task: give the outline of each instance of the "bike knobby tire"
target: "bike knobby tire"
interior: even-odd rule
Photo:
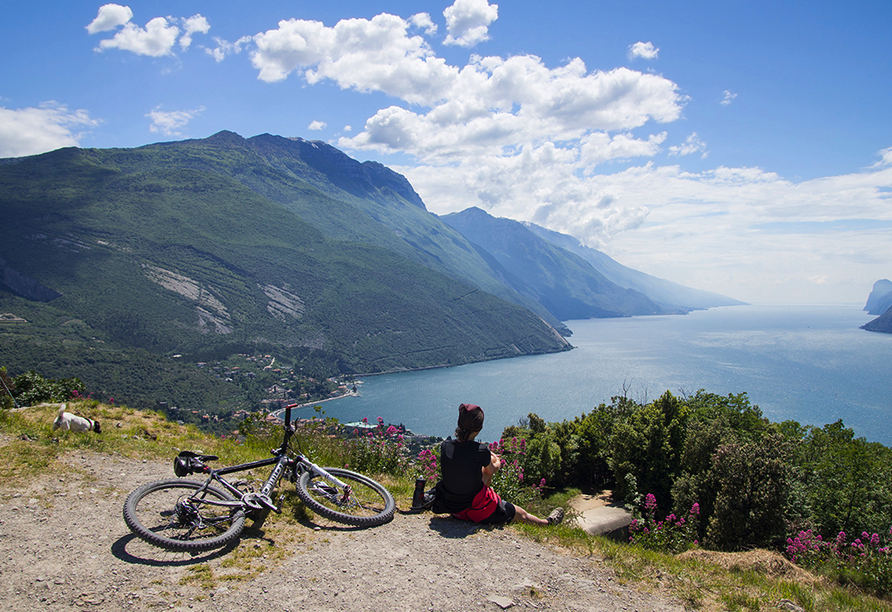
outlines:
[[[338,490],[324,477],[309,471],[304,472],[296,483],[297,493],[302,502],[314,512],[326,518],[342,523],[356,526],[369,527],[384,524],[392,519],[396,508],[394,498],[384,486],[365,476],[345,469],[333,468],[321,468],[351,487],[351,495],[345,499],[342,491]]]
[[[224,507],[201,502],[205,499],[225,501],[237,501],[227,492],[212,486],[207,487],[199,493],[205,483],[186,480],[169,480],[145,484],[132,492],[126,500],[123,509],[124,520],[136,536],[155,546],[174,551],[198,552],[224,547],[237,539],[244,527],[245,513],[243,508]],[[178,503],[191,499],[190,507],[186,508]]]

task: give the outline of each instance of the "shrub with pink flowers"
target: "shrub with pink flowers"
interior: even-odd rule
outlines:
[[[404,446],[402,433],[392,425],[385,427],[382,417],[378,417],[378,423],[376,427],[360,430],[354,430],[354,437],[348,443],[348,455],[349,459],[347,465],[350,469],[362,472],[400,474],[404,471],[407,463],[403,450]],[[368,424],[367,419],[362,420]]]
[[[517,505],[525,507],[535,500],[540,498],[545,484],[545,478],[540,478],[538,482],[529,482],[525,477],[524,462],[527,451],[527,441],[522,438],[513,437],[509,438],[503,438],[496,442],[490,444],[490,451],[501,458],[501,468],[493,475],[492,487],[503,499]]]
[[[697,545],[697,526],[700,512],[698,503],[694,503],[687,516],[666,515],[662,520],[656,520],[657,506],[656,497],[652,494],[648,493],[645,499],[645,509],[643,518],[635,518],[629,526],[630,536],[630,542],[648,549],[672,553],[680,553]]]
[[[840,532],[835,538],[828,540],[810,530],[800,531],[798,535],[787,539],[786,553],[790,560],[801,566],[833,577],[842,582],[851,582],[880,596],[884,596],[892,593],[892,527],[886,539],[875,533],[863,532],[860,538],[849,541],[846,532]]]
[[[440,479],[439,466],[439,459],[437,453],[432,449],[424,449],[417,455],[417,463],[420,469],[420,476],[424,478],[432,486]]]

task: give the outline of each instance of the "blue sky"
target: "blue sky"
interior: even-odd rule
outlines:
[[[892,276],[892,35],[892,1],[734,1],[488,2],[484,0],[317,2],[158,1],[109,4],[79,0],[11,0],[4,4],[0,48],[0,157],[27,155],[63,147],[133,147],[153,142],[206,137],[226,128],[247,137],[265,133],[327,141],[360,160],[375,159],[406,175],[432,212],[442,214],[478,205],[494,215],[532,222],[572,235],[629,266],[668,279],[753,302],[801,303],[864,302],[874,281]]]

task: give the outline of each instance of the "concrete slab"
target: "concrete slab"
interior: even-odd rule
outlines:
[[[610,491],[597,495],[582,495],[570,501],[570,505],[578,514],[576,521],[577,526],[589,533],[595,535],[602,535],[619,540],[624,540],[628,538],[628,528],[632,519],[632,514],[621,505],[612,501]]]

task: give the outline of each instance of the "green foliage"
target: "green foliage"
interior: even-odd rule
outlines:
[[[753,442],[724,444],[720,446],[713,457],[714,466],[710,472],[716,494],[714,505],[714,513],[707,529],[707,541],[710,546],[726,550],[735,550],[752,547],[766,547],[777,546],[784,539],[792,479],[790,460],[791,451],[789,442],[777,435],[769,434]]]
[[[12,395],[11,399],[4,389],[4,397],[8,398],[1,406],[8,408],[13,405],[12,398],[22,406],[29,406],[41,403],[65,402],[73,398],[80,398],[85,389],[84,384],[77,378],[50,380],[44,378],[32,370],[10,379],[5,373],[5,367],[2,372],[4,381]]]
[[[660,504],[671,506],[671,484],[677,474],[684,436],[685,427],[689,412],[687,407],[667,391],[658,400],[634,410],[628,419],[617,424],[609,441],[608,462],[616,480],[615,494],[624,499],[631,499],[641,492],[652,492]],[[638,487],[637,491],[629,490],[627,475],[633,476]]]
[[[809,510],[808,523],[826,538],[835,536],[838,532],[865,531],[883,533],[892,522],[892,450],[877,443],[870,443],[862,438],[855,438],[853,430],[845,427],[841,420],[820,428],[811,428],[798,449],[798,461],[806,506]]]

